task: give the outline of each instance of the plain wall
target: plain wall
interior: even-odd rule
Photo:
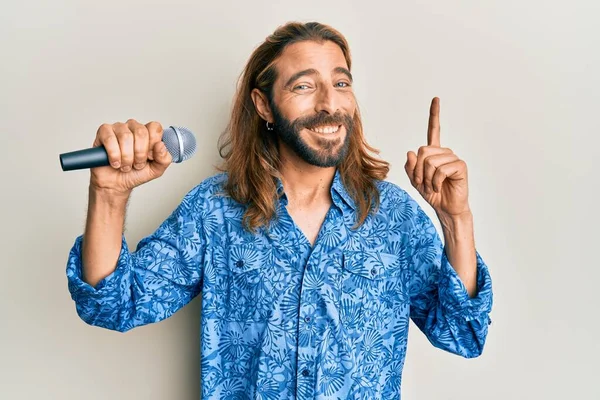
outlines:
[[[599,343],[592,333],[598,332],[598,199],[600,178],[595,167],[600,145],[598,124],[600,51],[597,1],[337,1],[104,1],[4,1],[0,10],[0,103],[2,179],[1,187],[1,267],[0,394],[1,399],[199,399],[199,297],[168,320],[122,334],[86,325],[78,318],[67,288],[65,266],[69,249],[85,225],[89,171],[61,172],[58,154],[91,146],[99,124],[133,119],[186,126],[197,134],[199,150],[194,159],[171,167],[163,178],[136,189],[130,203],[126,236],[131,247],[158,227],[191,188],[210,175],[219,161],[216,140],[226,124],[237,79],[252,50],[274,29],[290,20],[329,23],[347,36],[354,58],[355,90],[363,116],[367,138],[393,166],[388,179],[406,189],[435,218],[434,212],[411,186],[403,168],[407,152],[425,144],[429,102],[434,95],[441,98],[441,143],[467,161],[477,249],[490,267],[496,296],[485,354],[469,361],[434,348],[412,324],[402,390],[404,399],[598,399]]]

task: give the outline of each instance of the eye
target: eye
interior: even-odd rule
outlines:
[[[305,84],[299,84],[294,87],[294,90],[305,90],[310,88],[309,85]]]
[[[349,83],[344,81],[340,81],[335,84],[336,87],[349,87],[350,85]]]

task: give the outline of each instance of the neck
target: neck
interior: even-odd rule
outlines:
[[[280,166],[279,171],[282,177],[282,181],[288,201],[289,205],[298,205],[309,206],[318,203],[331,202],[330,190],[336,170],[335,167],[322,168],[307,163],[296,155],[286,151],[280,151]]]

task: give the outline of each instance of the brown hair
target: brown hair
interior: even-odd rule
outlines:
[[[237,91],[234,98],[230,122],[219,139],[219,152],[225,163],[218,169],[228,172],[228,179],[225,188],[226,193],[239,203],[248,205],[243,218],[244,226],[251,231],[270,222],[275,215],[277,198],[276,179],[280,177],[278,170],[279,162],[279,154],[276,136],[266,130],[265,123],[256,111],[251,96],[252,89],[258,88],[272,101],[272,92],[277,73],[274,64],[287,45],[302,41],[310,40],[319,42],[332,41],[341,48],[349,69],[351,68],[351,58],[348,43],[341,33],[329,26],[315,22],[304,23],[292,22],[278,28],[251,55],[239,79]],[[367,144],[364,138],[360,114],[357,106],[353,119],[354,127],[350,135],[348,152],[346,157],[338,167],[343,183],[358,208],[357,226],[363,223],[369,212],[379,207],[379,195],[375,181],[386,179],[390,164],[368,153],[380,154],[377,150]]]

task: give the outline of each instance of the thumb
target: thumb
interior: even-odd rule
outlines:
[[[414,172],[417,162],[417,156],[414,152],[410,151],[408,152],[407,153],[407,160],[404,166],[406,172],[412,185],[416,187],[414,181]]]
[[[161,176],[166,170],[172,162],[172,156],[167,150],[165,145],[162,141],[158,141],[154,146],[152,150],[154,160],[149,163],[150,171],[154,178]]]

